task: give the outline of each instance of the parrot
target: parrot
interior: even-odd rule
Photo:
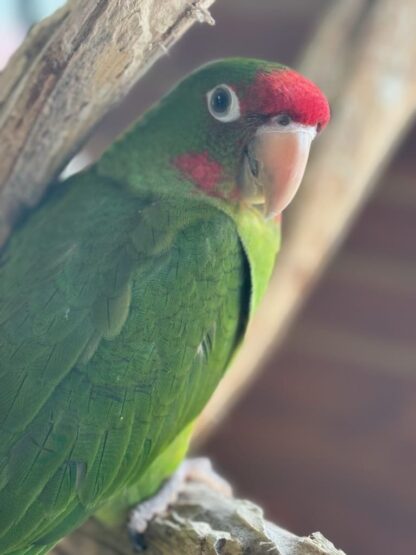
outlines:
[[[228,58],[208,63],[186,77],[148,111],[93,164],[64,180],[55,179],[38,205],[25,211],[0,255],[0,552],[4,555],[44,555],[60,540],[93,514],[114,515],[154,495],[185,457],[196,419],[215,390],[241,344],[255,310],[266,290],[281,243],[281,214],[296,194],[304,173],[312,140],[329,123],[330,111],[326,97],[312,81],[278,62],[246,58]]]

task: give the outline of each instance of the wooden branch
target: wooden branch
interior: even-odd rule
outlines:
[[[307,46],[297,64],[297,69],[303,74],[307,75],[319,84],[331,102],[339,96],[343,86],[349,79],[349,66],[353,61],[352,36],[356,34],[365,20],[369,5],[367,0],[336,0],[327,10],[324,22],[319,26],[313,39]]]
[[[110,107],[123,98],[146,69],[160,56],[196,21],[214,22],[206,10],[215,0],[134,0],[68,0],[67,5],[32,29],[27,39],[0,76],[0,141],[2,152],[0,163],[0,246],[4,243],[13,224],[24,208],[36,204],[48,184],[66,164]]]
[[[145,535],[145,541],[148,546],[145,555],[242,555],[246,553],[261,555],[345,555],[343,551],[338,550],[318,532],[307,537],[299,537],[265,520],[261,509],[249,501],[226,497],[200,484],[189,482],[178,500],[166,515],[158,517],[152,521]],[[72,555],[76,553],[84,553],[90,555],[134,555],[125,526],[116,531],[107,529],[95,519],[91,519],[87,524],[60,543],[54,550],[54,555]]]
[[[224,415],[247,387],[264,360],[282,340],[289,326],[332,253],[347,231],[355,215],[370,193],[375,181],[391,157],[402,136],[414,119],[416,111],[416,80],[414,76],[414,65],[416,58],[416,2],[412,0],[377,0],[369,12],[364,4],[359,32],[350,26],[349,40],[343,38],[335,49],[336,58],[330,59],[332,37],[339,30],[342,37],[345,33],[345,2],[338,2],[336,9],[338,14],[331,10],[306,51],[305,62],[301,64],[305,73],[318,82],[330,82],[333,66],[347,56],[339,53],[340,47],[354,49],[340,77],[343,87],[335,86],[330,90],[338,93],[332,101],[332,122],[313,148],[313,155],[306,173],[306,178],[294,203],[288,210],[288,225],[284,229],[283,246],[272,282],[237,359],[200,419],[196,439],[200,441]],[[357,19],[357,2],[350,0],[350,7],[355,13],[351,20]],[[327,27],[337,21],[340,28],[328,33]],[[308,53],[309,49],[315,53],[312,60]],[[321,58],[326,63],[321,67],[319,63]]]

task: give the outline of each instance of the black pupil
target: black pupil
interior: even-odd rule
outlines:
[[[228,90],[221,88],[217,88],[214,92],[211,98],[211,107],[214,112],[220,114],[225,114],[230,106],[231,100],[231,96]]]

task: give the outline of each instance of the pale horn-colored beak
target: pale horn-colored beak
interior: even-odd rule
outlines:
[[[311,143],[316,134],[316,128],[292,122],[287,126],[280,125],[272,121],[268,124],[259,127],[254,138],[248,146],[246,150],[242,176],[242,195],[245,200],[254,204],[264,204],[265,216],[269,219],[279,215],[293,199],[301,183],[307,163]]]

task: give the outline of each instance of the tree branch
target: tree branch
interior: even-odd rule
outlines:
[[[157,517],[150,524],[144,538],[147,544],[146,555],[240,555],[251,553],[259,555],[345,555],[343,551],[338,550],[318,532],[307,537],[299,537],[265,520],[261,509],[249,501],[226,497],[200,484],[189,482],[184,491],[166,515]],[[88,523],[63,541],[54,551],[54,555],[72,555],[76,553],[87,553],[91,555],[134,555],[125,526],[116,531],[107,529],[95,519],[91,519]]]
[[[33,28],[0,77],[0,143],[2,147],[0,166],[0,246],[4,243],[14,223],[24,208],[36,204],[50,181],[56,177],[110,107],[123,98],[142,74],[196,21],[214,22],[206,10],[215,0],[139,0],[68,0],[67,4],[53,15]]]

